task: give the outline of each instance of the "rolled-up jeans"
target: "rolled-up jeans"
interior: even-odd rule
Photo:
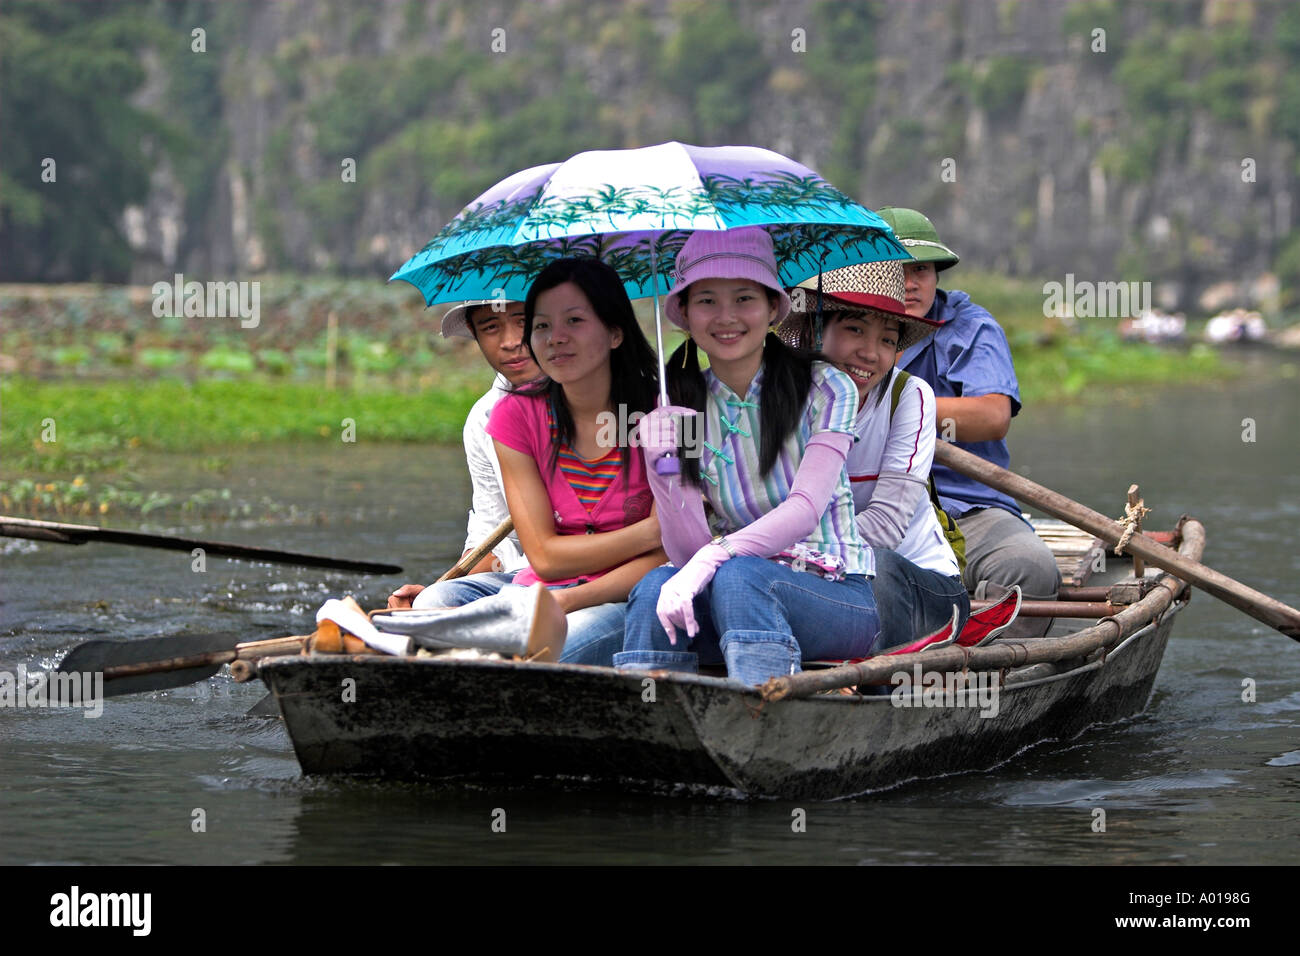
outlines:
[[[725,662],[729,677],[748,685],[761,684],[769,678],[800,672],[802,660],[860,658],[872,654],[879,634],[879,620],[870,582],[865,575],[848,575],[843,581],[830,581],[816,573],[796,570],[765,558],[742,556],[725,561],[692,604],[700,631],[691,639],[679,628],[673,645],[655,611],[661,587],[678,570],[670,566],[654,569],[634,587],[630,595],[623,651],[614,657],[614,666],[626,670],[662,669],[695,673],[700,663]]]
[[[876,565],[872,588],[878,609],[881,635],[877,645],[882,650],[919,639],[943,627],[951,620],[954,604],[958,609],[958,634],[970,615],[970,598],[960,578],[921,568],[891,549],[873,548]]]
[[[627,602],[613,602],[580,609],[566,614],[567,636],[559,662],[611,667],[614,655],[623,645]],[[413,600],[413,607],[425,608],[442,607],[458,607],[498,593],[505,588],[514,588],[513,573],[488,572],[430,585]],[[552,591],[577,585],[550,585]]]

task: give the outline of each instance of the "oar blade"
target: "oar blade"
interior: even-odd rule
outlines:
[[[245,638],[228,632],[202,632],[193,634],[179,634],[129,640],[94,640],[78,645],[65,656],[57,669],[61,672],[94,672],[113,667],[159,661],[220,651],[232,650]]]
[[[128,640],[97,640],[84,643],[72,649],[59,664],[56,673],[69,674],[103,673],[111,668],[165,662],[172,659],[233,650],[242,638],[227,632],[207,632]],[[212,664],[181,669],[103,678],[103,696],[108,697],[167,689],[197,682],[215,675],[222,665]]]
[[[103,696],[106,698],[138,693],[144,693],[178,687],[196,683],[214,676],[224,665],[214,664],[205,666],[105,679],[103,686]]]

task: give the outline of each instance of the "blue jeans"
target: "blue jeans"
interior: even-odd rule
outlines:
[[[622,648],[627,604],[618,601],[581,609],[566,614],[567,636],[559,662],[612,667],[613,655]],[[415,608],[458,607],[496,594],[506,587],[512,587],[513,573],[486,572],[432,585],[423,590],[412,603]],[[561,589],[575,585],[557,585],[550,589]]]
[[[694,599],[694,613],[701,631],[692,639],[677,629],[675,645],[671,643],[655,612],[660,588],[678,569],[666,566],[651,571],[630,593],[623,651],[613,658],[617,669],[661,669],[696,673],[699,663],[725,662],[730,677],[749,685],[760,684],[771,677],[798,673],[801,660],[860,658],[872,653],[879,634],[879,620],[870,582],[864,575],[851,575],[839,582],[829,581],[815,573],[798,571],[764,558],[741,556],[722,563],[708,586]]]
[[[877,646],[883,649],[910,642],[932,633],[951,621],[953,605],[959,608],[959,633],[970,613],[970,599],[960,578],[921,568],[892,550],[876,548],[874,552],[876,565],[875,577],[872,583],[880,620],[881,636]]]
[[[515,574],[503,572],[484,572],[430,585],[418,594],[411,605],[416,608],[459,607],[479,599],[497,594],[503,587],[511,583]]]

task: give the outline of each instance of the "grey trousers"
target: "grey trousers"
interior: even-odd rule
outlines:
[[[1001,508],[989,507],[972,513],[956,520],[966,540],[966,567],[963,574],[963,582],[976,600],[998,600],[1012,585],[1019,585],[1024,600],[1054,600],[1062,581],[1052,552],[1027,523]],[[1021,637],[1042,636],[1051,624],[1050,618],[1026,618],[1015,621],[1007,635]]]

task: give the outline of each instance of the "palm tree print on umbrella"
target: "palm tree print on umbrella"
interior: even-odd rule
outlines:
[[[671,271],[675,255],[691,231],[760,225],[772,232],[784,282],[791,286],[823,270],[864,261],[908,257],[882,220],[807,168],[770,151],[752,147],[697,147],[671,143],[640,149],[578,154],[569,163],[531,168],[507,178],[474,201],[392,276],[418,286],[429,304],[501,295],[523,300],[532,277],[551,259],[570,254],[593,255],[617,268],[633,298],[650,295]]]

